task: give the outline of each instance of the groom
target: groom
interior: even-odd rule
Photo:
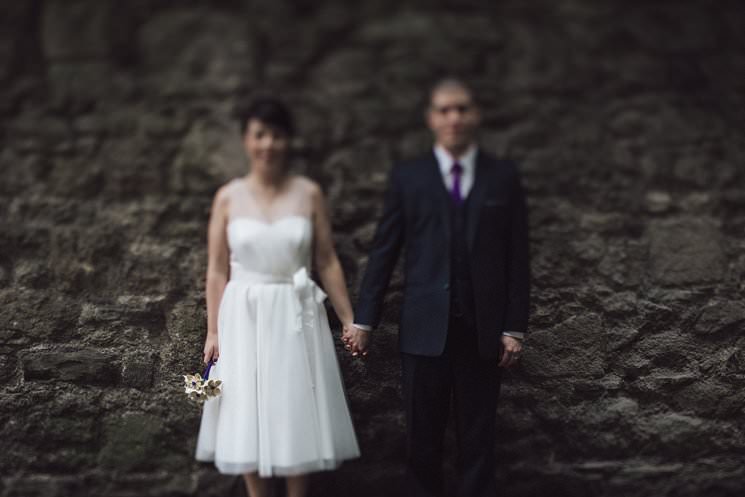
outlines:
[[[380,320],[383,297],[402,247],[405,255],[405,287],[399,337],[407,428],[406,497],[442,496],[443,439],[449,412],[453,408],[458,450],[458,497],[494,497],[497,493],[495,478],[495,417],[502,368],[513,366],[519,359],[522,339],[527,327],[529,304],[528,234],[525,199],[517,169],[513,163],[495,159],[476,144],[476,135],[481,119],[471,88],[458,79],[445,79],[432,87],[426,118],[435,140],[434,148],[419,158],[402,162],[392,169],[382,212],[359,293],[354,326],[345,330],[344,340],[355,355],[366,355],[369,336]]]

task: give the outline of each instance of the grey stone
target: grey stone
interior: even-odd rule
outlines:
[[[716,380],[718,379],[697,375],[694,381],[688,381],[687,385],[676,392],[673,405],[685,411],[707,419],[738,419],[742,414],[743,407],[745,403],[745,393],[739,388],[734,388],[729,384]]]
[[[673,171],[675,176],[678,180],[690,183],[699,188],[706,188],[711,182],[714,176],[717,172],[716,169],[718,165],[712,164],[710,159],[707,155],[698,150],[693,150],[686,153],[682,154],[675,164]]]
[[[706,439],[706,433],[702,429],[706,424],[705,420],[698,418],[670,412],[653,415],[642,419],[642,425],[649,434],[659,438],[661,442],[671,448],[675,445],[681,447],[692,446],[696,446],[699,441],[695,440],[695,436],[702,438],[701,443]]]
[[[115,68],[104,60],[84,60],[74,59],[70,61],[51,63],[48,69],[48,84],[52,90],[51,96],[56,107],[61,108],[83,109],[89,108],[102,98],[117,94],[126,94],[128,79],[124,76],[115,72]],[[72,148],[74,144],[59,144],[58,149]]]
[[[208,195],[214,188],[210,185],[225,183],[228,179],[245,174],[247,170],[247,159],[241,144],[240,136],[236,125],[223,120],[219,120],[208,125],[195,123],[184,137],[177,156],[173,162],[169,176],[169,186],[172,191],[179,192],[193,192]],[[212,181],[205,181],[208,177]]]
[[[634,342],[640,335],[639,330],[632,328],[615,328],[607,330],[606,345],[606,350],[609,352],[615,351],[621,349]]]
[[[672,202],[672,197],[668,192],[662,191],[652,191],[647,193],[646,198],[646,205],[649,212],[657,214],[666,212],[671,208]]]
[[[714,202],[714,198],[709,193],[703,192],[695,192],[682,197],[679,203],[680,208],[688,212],[695,213],[711,213]]]
[[[127,386],[140,389],[147,389],[152,386],[154,369],[157,367],[157,358],[152,354],[130,354],[122,360],[122,383]]]
[[[682,386],[696,382],[700,377],[696,374],[684,372],[682,373],[660,370],[655,370],[654,373],[644,376],[634,383],[634,387],[642,392],[646,392],[653,394],[660,392],[670,392],[677,389]]]
[[[198,93],[208,90],[217,91],[234,91],[247,81],[251,81],[255,67],[250,25],[240,17],[217,12],[209,12],[202,9],[181,8],[164,14],[155,15],[140,27],[137,40],[139,53],[143,60],[143,65],[151,77],[148,81],[150,90],[163,94]]]
[[[621,292],[616,292],[610,295],[608,298],[604,299],[603,304],[604,309],[608,314],[631,315],[636,311],[638,303],[637,297],[635,293],[630,291],[625,291]]]
[[[596,234],[594,234],[584,240],[573,241],[572,244],[574,251],[578,256],[584,260],[592,262],[600,260],[606,252],[606,245],[604,240]]]
[[[15,356],[6,352],[1,354],[0,355],[0,377],[5,379],[5,381],[12,384],[17,376],[17,372],[18,362]]]
[[[709,335],[719,333],[734,333],[739,335],[745,322],[745,304],[738,301],[730,301],[718,299],[710,302],[702,309],[693,326],[692,332],[701,335]]]
[[[723,367],[725,374],[730,375],[736,378],[740,378],[745,379],[745,348],[739,347],[725,351],[726,356],[723,362]]]
[[[440,25],[437,18],[431,15],[410,12],[392,19],[387,19],[375,21],[367,24],[358,32],[358,37],[362,42],[371,43],[400,42],[403,40],[409,41],[414,40],[428,40],[431,36],[439,31]]]
[[[350,48],[345,50],[341,50],[329,55],[315,69],[311,77],[316,86],[332,99],[337,98],[351,98],[362,95],[369,91],[371,84],[369,80],[360,76],[367,73],[374,64],[374,58],[368,50]]]
[[[648,231],[650,239],[650,255],[649,266],[653,279],[663,285],[677,285],[715,283],[724,275],[724,258],[721,233],[714,220],[703,218],[685,218],[654,222],[650,224]]]
[[[105,58],[109,54],[110,49],[107,34],[113,21],[109,2],[103,2],[92,0],[51,0],[44,3],[43,16],[43,44],[45,56],[49,59]]]
[[[13,269],[14,279],[18,285],[34,288],[43,288],[47,286],[51,283],[51,277],[49,269],[43,261],[35,260],[21,260],[15,261]]]
[[[110,416],[105,423],[105,443],[99,454],[99,462],[103,467],[123,472],[127,472],[138,469],[146,469],[159,454],[159,438],[163,435],[164,427],[161,419],[150,414],[134,413],[122,413]]]
[[[11,70],[12,64],[17,47],[15,45],[14,40],[10,39],[6,36],[0,38],[0,79],[7,79],[11,74]]]
[[[646,252],[644,242],[631,241],[624,239],[612,239],[607,242],[607,248],[602,259],[598,262],[597,269],[598,273],[606,277],[613,285],[621,285],[627,287],[635,287],[641,282],[643,274],[643,266],[645,261],[642,255]]]
[[[597,343],[602,343],[603,337],[603,328],[599,317],[595,314],[587,314],[573,317],[549,330],[532,332],[526,345],[526,350],[521,361],[523,370],[530,376],[541,377],[571,376],[576,377],[598,377],[603,375],[603,356],[596,349]]]
[[[632,466],[625,466],[619,469],[626,475],[640,476],[644,477],[648,475],[653,475],[659,477],[664,477],[665,475],[676,474],[683,468],[683,464],[678,463],[668,464],[661,464],[639,463]]]
[[[116,356],[110,352],[94,350],[67,351],[63,350],[36,350],[27,353],[21,358],[25,381],[44,380],[56,380],[84,384],[108,386],[116,384],[119,380],[120,375],[116,360]]]
[[[691,372],[692,364],[706,354],[697,344],[689,341],[685,333],[676,330],[647,335],[635,342],[632,352],[626,355],[626,359],[631,363],[643,363],[649,360],[662,374],[668,369],[683,373]]]
[[[30,343],[38,344],[53,338],[69,337],[79,311],[79,303],[61,294],[48,293],[34,289],[19,287],[11,287],[0,291],[0,334],[4,337],[4,345],[17,346],[26,346]]]
[[[84,481],[77,476],[59,476],[44,474],[40,474],[4,479],[2,487],[4,497],[63,497],[73,495],[82,495],[85,491],[85,486]]]

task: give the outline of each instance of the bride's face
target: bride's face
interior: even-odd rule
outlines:
[[[251,162],[252,169],[263,169],[267,172],[276,173],[283,171],[289,145],[289,138],[286,133],[257,119],[251,119],[248,124],[244,137],[244,146]]]

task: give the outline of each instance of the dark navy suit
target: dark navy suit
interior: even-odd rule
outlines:
[[[459,497],[493,497],[496,493],[494,474],[495,413],[501,373],[497,365],[503,331],[526,332],[529,304],[529,265],[528,232],[525,199],[517,169],[512,162],[498,160],[479,149],[477,153],[474,182],[469,195],[461,205],[455,205],[447,190],[435,155],[431,152],[419,158],[399,163],[391,171],[382,214],[373,241],[355,312],[355,323],[375,327],[379,323],[383,298],[400,252],[404,252],[405,285],[399,337],[407,420],[407,497],[441,495],[442,442],[451,403],[454,407],[458,443]]]

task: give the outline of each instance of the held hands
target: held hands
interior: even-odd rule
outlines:
[[[215,363],[217,363],[219,356],[219,349],[218,338],[217,334],[212,334],[208,333],[205,341],[204,350],[204,356],[203,360],[204,364],[208,363],[210,359]]]
[[[368,353],[369,332],[361,329],[350,323],[343,326],[342,342],[345,344],[345,348],[351,352],[352,356],[357,357],[359,356],[366,357]]]
[[[503,335],[501,338],[503,346],[503,351],[498,364],[499,367],[508,368],[514,366],[518,362],[522,349],[522,345],[520,340],[509,336]]]
[[[345,348],[351,352],[354,357],[362,356],[364,359],[368,354],[369,332],[361,329],[351,324],[345,324],[343,327],[342,341],[345,345]],[[498,364],[499,367],[508,368],[515,366],[519,359],[522,349],[522,344],[520,340],[509,336],[503,335],[501,338],[503,346],[503,351]]]

